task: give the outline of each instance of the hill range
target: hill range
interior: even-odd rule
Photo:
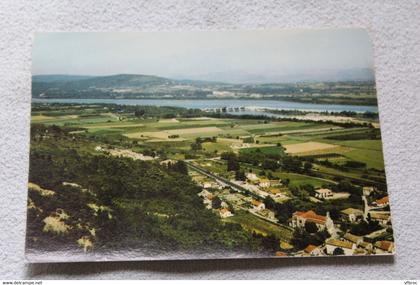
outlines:
[[[172,79],[153,75],[131,74],[122,74],[103,76],[77,75],[33,75],[32,80],[32,97],[40,99],[45,98],[111,99],[270,99],[317,103],[372,105],[377,104],[375,85],[370,75],[364,76],[367,80],[325,81],[307,81],[287,83],[228,83],[212,81],[181,79]],[[358,78],[354,76],[346,76],[350,78]]]

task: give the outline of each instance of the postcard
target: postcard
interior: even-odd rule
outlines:
[[[362,29],[304,29],[298,30],[197,31],[85,33],[40,33],[35,36],[33,52],[29,174],[27,210],[26,255],[28,262],[61,262],[232,258],[392,255],[395,250],[384,164],[371,43],[367,32]]]

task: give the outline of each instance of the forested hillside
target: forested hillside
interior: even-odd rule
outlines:
[[[86,249],[146,247],[162,250],[197,249],[227,249],[238,250],[242,248],[258,250],[262,248],[262,239],[245,231],[237,224],[224,224],[209,210],[205,209],[197,193],[202,190],[185,174],[173,167],[169,169],[154,162],[136,161],[128,158],[114,157],[89,153],[90,142],[80,138],[77,142],[80,148],[69,148],[79,138],[69,135],[67,131],[58,127],[32,127],[31,138],[30,171],[29,175],[28,246],[51,250],[66,246],[80,246]]]

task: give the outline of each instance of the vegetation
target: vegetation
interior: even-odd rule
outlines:
[[[262,84],[231,84],[216,82],[209,82],[189,80],[178,80],[148,75],[120,74],[108,76],[89,76],[88,77],[55,75],[34,76],[32,84],[32,97],[37,98],[94,98],[113,99],[117,98],[132,99],[168,99],[168,95],[172,99],[209,99],[214,98],[213,91],[224,91],[231,95],[227,98],[247,99],[253,94],[259,94],[261,99],[284,100],[308,103],[341,104],[366,105],[377,105],[376,93],[374,81],[341,82],[285,84],[280,83]],[[122,90],[127,92],[118,92]]]
[[[370,203],[387,195],[380,131],[372,126],[378,121],[375,114],[355,114],[348,112],[321,115],[349,117],[361,122],[314,121],[285,118],[270,118],[266,116],[234,115],[223,111],[211,113],[195,109],[149,106],[127,106],[111,104],[46,104],[34,103],[32,111],[28,214],[28,247],[50,250],[71,247],[87,250],[105,250],[131,247],[145,249],[157,253],[175,251],[250,251],[271,255],[280,250],[296,255],[309,245],[321,246],[330,235],[328,231],[320,230],[314,222],[306,222],[303,227],[292,228],[290,223],[294,213],[310,211],[323,216],[329,215],[341,232],[364,236],[386,228],[373,218],[351,222],[344,219],[341,211],[348,208],[363,209],[363,186],[371,186],[375,189],[369,197]],[[318,197],[316,191],[325,187],[333,192],[328,199]],[[301,111],[285,111],[286,115],[302,116]],[[385,236],[392,241],[392,228],[388,227]],[[261,201],[266,209],[256,208]]]

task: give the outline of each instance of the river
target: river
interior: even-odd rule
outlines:
[[[32,103],[67,103],[90,104],[100,104],[139,105],[171,106],[176,107],[192,108],[205,110],[208,109],[218,109],[226,107],[231,110],[228,112],[236,113],[234,109],[244,108],[238,113],[247,114],[269,114],[262,111],[261,109],[296,110],[320,112],[324,111],[335,112],[347,111],[362,112],[378,112],[378,106],[350,105],[328,104],[303,103],[287,101],[271,100],[215,99],[173,100],[175,99],[32,99]]]

